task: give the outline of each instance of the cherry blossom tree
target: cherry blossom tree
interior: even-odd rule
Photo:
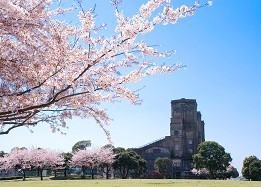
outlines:
[[[115,159],[115,155],[113,151],[113,148],[112,147],[108,147],[104,146],[105,147],[101,148],[99,155],[100,155],[100,166],[103,171],[104,174],[105,172],[106,178],[107,179],[109,179],[109,175],[112,170],[112,164],[114,163]]]
[[[184,5],[176,8],[172,7],[170,0],[150,0],[141,6],[139,11],[131,17],[124,16],[123,12],[118,9],[119,2],[112,0],[112,4],[116,6],[115,15],[116,24],[114,35],[104,36],[98,33],[106,26],[95,24],[96,16],[95,9],[84,10],[79,2],[79,7],[62,8],[59,3],[56,9],[51,0],[9,0],[0,2],[0,90],[0,121],[1,129],[0,134],[8,134],[12,129],[24,126],[29,128],[43,122],[48,123],[53,131],[60,131],[61,127],[66,127],[66,119],[74,117],[93,118],[105,131],[105,125],[109,123],[109,118],[103,108],[99,108],[99,104],[103,102],[111,102],[121,98],[129,100],[133,104],[139,103],[138,93],[129,89],[127,85],[138,81],[145,76],[161,73],[171,73],[182,66],[178,65],[157,65],[156,59],[172,55],[175,51],[161,52],[155,47],[142,40],[142,36],[152,31],[158,25],[175,24],[179,19],[192,15],[198,8],[211,3],[201,5],[197,2],[189,7]],[[58,19],[59,15],[64,15],[68,13],[78,11],[79,24],[67,23]]]
[[[40,176],[42,181],[43,179],[42,173],[43,169],[56,169],[62,167],[63,163],[63,158],[60,153],[47,149],[33,149],[29,150],[25,149],[16,149],[12,151],[11,150],[10,154],[5,155],[4,157],[0,159],[0,168],[6,171],[10,170],[11,169],[18,169],[23,175],[23,180],[25,180],[26,175],[26,171],[34,168],[40,170]]]
[[[112,150],[111,149],[99,148],[94,148],[96,149],[86,150],[80,150],[76,152],[73,153],[73,156],[71,162],[72,166],[81,168],[82,170],[82,176],[84,179],[86,169],[91,169],[92,179],[94,179],[94,169],[97,169],[105,164],[111,165],[113,163],[114,159],[114,155]]]
[[[61,153],[48,149],[35,148],[30,151],[31,155],[30,162],[33,168],[37,169],[40,173],[40,177],[42,181],[43,180],[43,176],[42,173],[44,169],[51,169],[55,170],[61,168],[63,168],[62,167],[64,163],[64,159]]]
[[[10,154],[5,155],[0,161],[0,168],[6,171],[8,171],[12,169],[16,169],[22,173],[23,175],[23,180],[25,180],[26,176],[26,171],[30,169],[31,169],[31,152],[26,149],[18,149],[11,151]]]

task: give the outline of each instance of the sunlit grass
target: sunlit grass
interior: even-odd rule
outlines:
[[[0,186],[3,187],[171,187],[169,186],[176,187],[261,187],[261,181],[247,181],[225,180],[172,180],[166,179],[168,180],[158,179],[129,179],[123,180],[119,179],[111,180],[46,180],[42,181],[38,180],[32,180],[28,179],[27,181],[16,180],[4,181],[0,181]]]

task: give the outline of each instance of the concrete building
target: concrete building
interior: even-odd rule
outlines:
[[[193,167],[193,162],[192,155],[196,153],[198,145],[205,140],[204,127],[204,121],[201,120],[201,113],[197,109],[197,103],[195,99],[187,99],[183,98],[178,100],[171,100],[171,105],[170,135],[139,148],[134,150],[141,155],[147,162],[147,177],[151,177],[155,173],[154,164],[155,160],[159,157],[169,157],[172,161],[172,178],[189,178],[191,174],[191,170]]]

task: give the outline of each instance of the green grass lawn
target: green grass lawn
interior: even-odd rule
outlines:
[[[0,187],[171,187],[169,186],[176,187],[261,187],[261,181],[246,181],[224,180],[178,180],[164,179],[166,180],[160,179],[128,179],[124,180],[120,179],[110,180],[46,180],[42,181],[38,180],[32,180],[28,179],[28,181],[12,180],[0,181]]]

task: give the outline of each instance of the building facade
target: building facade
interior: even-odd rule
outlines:
[[[192,155],[196,153],[198,145],[205,140],[204,125],[204,121],[201,120],[201,113],[197,109],[197,103],[195,99],[187,99],[183,98],[178,100],[171,100],[171,105],[170,135],[151,143],[139,148],[134,150],[141,155],[147,162],[147,177],[153,176],[153,173],[155,173],[154,164],[155,160],[159,157],[166,157],[172,159],[172,178],[186,178],[190,177],[193,166],[193,162]]]

